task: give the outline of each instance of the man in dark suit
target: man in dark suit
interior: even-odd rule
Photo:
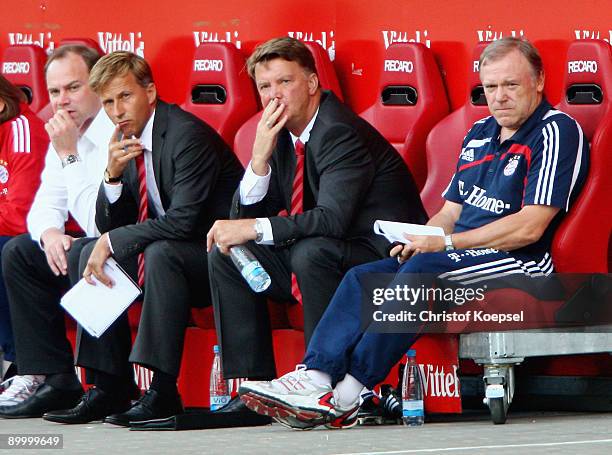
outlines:
[[[254,78],[264,109],[254,141],[252,158],[232,204],[231,220],[218,220],[208,234],[209,266],[216,323],[226,377],[275,378],[275,368],[266,299],[303,301],[305,338],[307,342],[327,306],[345,271],[355,265],[385,257],[388,241],[373,233],[373,223],[377,218],[423,224],[427,219],[411,175],[398,153],[374,128],[354,114],[331,93],[320,89],[313,56],[300,41],[286,37],[271,40],[258,47],[247,63],[250,75]],[[248,246],[271,276],[273,284],[262,294],[256,294],[250,290],[226,254],[231,246],[248,242]],[[280,211],[286,211],[289,216],[279,216]]]
[[[96,222],[102,237],[86,247],[80,256],[84,279],[93,284],[93,276],[104,285],[111,287],[111,282],[102,267],[111,255],[131,273],[145,289],[138,333],[132,351],[128,321],[124,315],[98,340],[81,331],[76,363],[95,372],[95,385],[75,408],[45,414],[44,419],[65,423],[81,423],[106,417],[105,422],[126,426],[133,422],[169,417],[183,411],[176,384],[181,361],[185,329],[190,319],[190,306],[208,306],[210,297],[204,236],[215,220],[228,214],[232,195],[239,182],[243,170],[236,158],[213,129],[189,113],[158,99],[150,68],[145,60],[130,52],[115,52],[102,58],[92,70],[89,82],[92,89],[99,95],[106,113],[117,127],[109,146],[108,166],[97,197]],[[145,366],[155,371],[151,387],[132,407],[125,406],[131,369],[129,361]]]

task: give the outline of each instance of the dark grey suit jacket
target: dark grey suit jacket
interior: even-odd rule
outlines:
[[[323,91],[319,111],[306,147],[304,195],[304,213],[289,217],[275,216],[283,209],[289,211],[296,159],[288,130],[281,130],[271,161],[271,178],[269,190],[264,199],[258,203],[245,206],[241,205],[239,191],[234,196],[231,218],[270,217],[275,245],[288,247],[301,238],[316,236],[321,236],[347,240],[362,239],[371,244],[382,256],[386,255],[388,240],[373,233],[373,222],[378,219],[417,223],[426,223],[427,217],[411,174],[397,151],[368,123],[356,115],[330,92]]]
[[[174,105],[158,100],[153,126],[153,169],[165,214],[137,224],[139,198],[137,170],[133,159],[124,172],[123,181],[124,187],[120,198],[110,205],[102,184],[98,193],[96,209],[96,224],[101,233],[109,232],[115,258],[120,261],[141,252],[151,243],[158,240],[179,240],[203,242],[206,233],[216,219],[226,218],[230,208],[232,196],[242,177],[243,169],[238,160],[218,134],[209,126],[198,118]]]

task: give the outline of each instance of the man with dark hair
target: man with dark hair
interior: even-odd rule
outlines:
[[[426,222],[426,216],[411,174],[395,149],[371,126],[338,100],[332,92],[321,89],[311,53],[304,44],[292,38],[285,37],[271,40],[259,46],[248,60],[248,69],[256,84],[264,109],[255,137],[251,161],[234,199],[230,220],[217,221],[208,234],[210,278],[225,377],[272,378],[276,373],[266,301],[268,297],[281,301],[301,301],[303,305],[305,339],[309,339],[343,275],[352,266],[385,257],[386,241],[373,233],[373,223],[377,218],[416,223]],[[249,247],[272,278],[272,285],[262,295],[252,292],[227,255],[230,246],[247,243]]]
[[[65,231],[65,224],[70,213],[87,236],[94,237],[99,234],[95,224],[95,197],[107,159],[106,148],[114,126],[101,110],[98,98],[88,85],[89,72],[97,57],[96,52],[86,47],[75,45],[62,47],[55,50],[45,68],[47,86],[54,115],[44,126],[51,141],[41,176],[41,183],[27,218],[28,234],[16,237],[6,244],[2,257],[3,271],[6,281],[20,375],[34,378],[12,403],[4,403],[0,408],[0,417],[12,418],[41,416],[46,411],[76,404],[82,395],[82,387],[74,372],[72,347],[66,337],[64,321],[65,314],[59,304],[60,297],[70,286],[72,280],[78,279],[78,264],[80,249],[84,242],[75,240],[79,234]]]
[[[346,274],[311,340],[302,364],[293,372],[273,381],[256,381],[243,383],[240,388],[241,398],[255,411],[274,417],[284,425],[303,429],[325,424],[333,428],[347,427],[356,424],[360,393],[364,386],[370,389],[382,380],[415,340],[421,329],[422,322],[406,322],[403,327],[408,333],[384,333],[361,318],[362,284],[373,274],[393,274],[394,278],[380,289],[392,291],[398,287],[421,288],[424,274],[435,274],[464,286],[474,283],[492,283],[493,279],[514,276],[534,277],[550,275],[554,268],[549,252],[554,232],[579,191],[586,176],[588,161],[588,145],[577,122],[562,112],[553,109],[543,96],[544,76],[538,50],[528,42],[514,38],[505,38],[488,46],[481,56],[480,75],[491,116],[476,122],[465,138],[455,173],[444,194],[446,201],[441,210],[429,220],[428,225],[442,227],[446,236],[424,236],[406,235],[408,242],[393,248],[389,254],[397,257],[355,267]],[[414,313],[427,309],[427,300],[422,298],[409,302]]]
[[[27,232],[26,217],[40,183],[40,176],[44,163],[44,156],[48,148],[49,139],[44,129],[44,124],[28,107],[24,93],[0,74],[0,258],[5,244],[14,237]],[[0,352],[4,353],[0,370],[0,378],[4,377],[5,381],[0,384],[0,405],[15,403],[23,390],[34,387],[35,378],[27,376],[8,379],[16,374],[15,351],[10,319],[8,299],[3,276],[0,269]]]
[[[105,422],[125,426],[139,422],[170,417],[183,411],[176,384],[181,362],[185,331],[190,318],[190,307],[210,305],[205,234],[216,219],[224,217],[229,211],[232,196],[244,171],[236,157],[212,128],[199,119],[176,106],[159,100],[150,67],[144,59],[130,52],[114,52],[101,58],[91,71],[89,84],[97,93],[108,116],[116,126],[108,148],[108,164],[97,196],[96,222],[102,236],[82,249],[80,270],[85,279],[93,285],[93,276],[103,285],[113,287],[102,267],[112,255],[144,288],[142,311],[136,339],[130,355],[131,339],[127,314],[122,315],[98,340],[80,329],[76,363],[95,373],[95,384],[75,407],[44,414],[46,420],[64,423],[83,423],[104,418]],[[154,374],[150,389],[130,407],[129,402],[133,374],[130,361],[153,369]]]

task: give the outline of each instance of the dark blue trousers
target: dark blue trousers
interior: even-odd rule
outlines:
[[[386,377],[390,370],[417,338],[420,328],[418,323],[413,323],[414,333],[383,333],[379,330],[363,330],[362,311],[362,282],[367,274],[393,274],[386,288],[394,288],[396,284],[406,285],[414,277],[416,287],[423,285],[422,274],[445,275],[447,279],[461,278],[456,282],[463,284],[474,280],[499,278],[500,274],[516,275],[547,274],[552,270],[549,254],[537,261],[529,258],[517,258],[508,253],[490,249],[472,249],[447,252],[425,253],[419,254],[400,265],[394,257],[357,266],[349,270],[340,284],[311,338],[303,363],[310,369],[317,369],[329,374],[334,384],[349,373],[368,388],[372,388]],[[415,308],[427,302],[417,302]]]
[[[0,346],[4,354],[4,359],[13,362],[15,361],[15,350],[9,308],[8,299],[4,282],[4,278],[2,274],[2,269],[0,266]],[[5,236],[0,236],[0,264],[4,245],[13,237]]]

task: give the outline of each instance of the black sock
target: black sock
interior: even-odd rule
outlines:
[[[8,368],[3,378],[2,377],[2,381],[5,381],[14,376],[18,374],[18,371],[16,363],[13,362]]]
[[[158,370],[154,370],[153,378],[150,387],[150,389],[154,390],[163,395],[178,395],[177,383],[177,377],[160,371]]]
[[[98,370],[92,370],[93,382],[96,387],[107,393],[112,395],[133,397],[137,388],[136,384],[134,382],[133,377],[126,377],[112,374]]]
[[[46,376],[45,382],[51,386],[57,389],[64,390],[71,390],[82,389],[81,383],[74,372],[69,373],[61,373],[51,374]]]

